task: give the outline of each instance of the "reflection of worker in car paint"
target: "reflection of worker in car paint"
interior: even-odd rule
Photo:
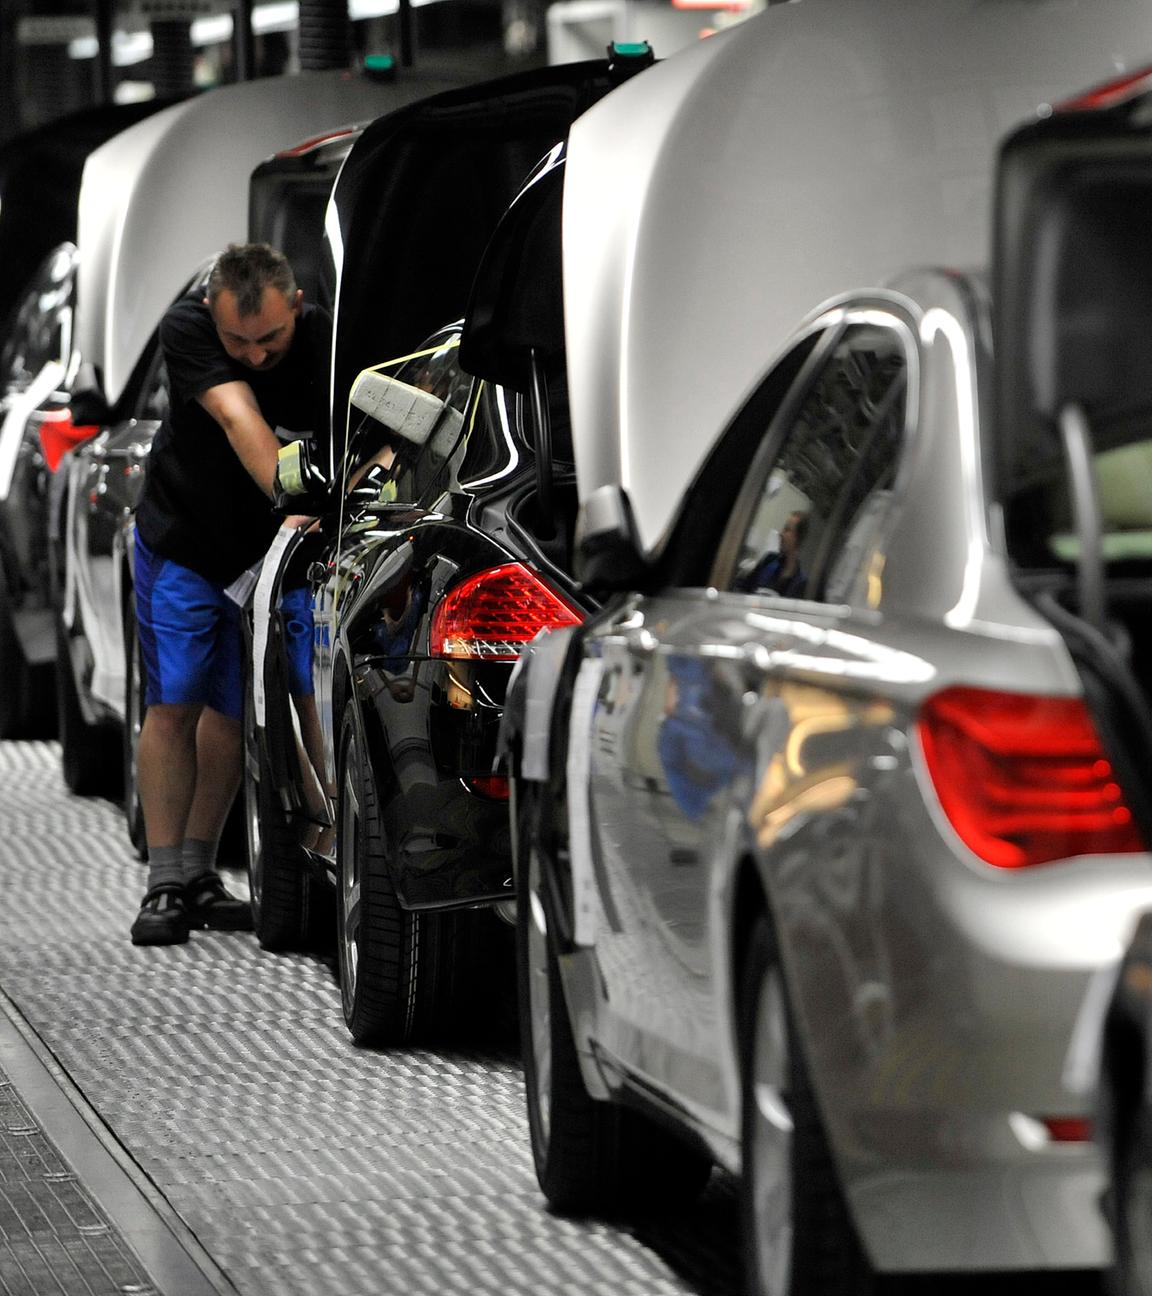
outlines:
[[[409,576],[405,575],[381,604],[379,620],[373,625],[370,637],[374,651],[383,655],[378,665],[387,677],[386,685],[392,697],[399,702],[409,702],[415,694],[415,683],[412,673],[411,646],[424,609],[425,598],[423,592],[414,586]]]
[[[289,692],[299,722],[300,740],[299,763],[303,776],[303,786],[313,824],[307,843],[312,849],[324,849],[328,845],[327,838],[334,826],[331,808],[335,798],[335,788],[325,779],[323,737],[314,691],[313,677],[314,619],[309,588],[302,586],[284,590],[280,602],[281,624],[283,628]]]
[[[799,555],[808,530],[809,514],[804,511],[795,511],[790,515],[780,533],[780,548],[764,554],[750,571],[738,579],[737,588],[747,592],[772,592],[785,597],[802,598],[805,592],[807,578],[800,564]]]
[[[139,746],[139,785],[149,851],[148,888],[131,932],[136,944],[171,944],[186,941],[191,927],[250,929],[249,903],[228,895],[215,868],[217,840],[240,781],[242,680],[239,611],[226,589],[265,552],[279,523],[269,506],[281,437],[308,435],[326,427],[331,321],[325,313],[305,304],[284,256],[265,245],[244,245],[223,252],[209,276],[206,296],[188,295],[170,307],[159,328],[170,390],[169,409],[149,456],[146,482],[137,517],[136,592],[141,647],[147,676],[146,713]]]
[[[675,655],[668,658],[669,675],[664,716],[657,739],[658,752],[668,788],[681,811],[693,822],[702,817],[720,788],[731,782],[741,768],[741,760],[726,731],[722,691],[716,687],[710,663],[697,658]]]

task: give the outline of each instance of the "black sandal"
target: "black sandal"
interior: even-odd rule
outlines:
[[[253,927],[252,909],[248,901],[232,896],[227,890],[219,874],[211,870],[185,884],[184,896],[192,926],[224,931],[251,931]]]
[[[144,897],[138,914],[131,928],[131,940],[134,945],[143,946],[173,945],[187,942],[190,930],[190,920],[186,905],[184,887],[177,883],[165,883],[151,888]]]

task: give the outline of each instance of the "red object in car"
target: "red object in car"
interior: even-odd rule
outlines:
[[[922,707],[918,729],[927,767],[944,813],[965,844],[986,863],[1002,868],[1019,868],[1082,855],[1139,852],[1146,849],[1083,700],[954,687],[930,697]]]
[[[516,660],[522,646],[543,629],[577,625],[583,620],[583,613],[522,563],[509,563],[474,574],[449,591],[434,612],[430,633],[430,654],[435,657],[468,660]]]
[[[41,411],[39,431],[41,445],[47,466],[51,472],[55,473],[62,457],[66,452],[96,435],[100,429],[98,425],[77,425],[73,423],[70,409]]]
[[[1085,1143],[1093,1140],[1093,1122],[1087,1117],[1063,1117],[1047,1116],[1040,1119],[1052,1141],[1058,1143]]]
[[[1144,67],[1098,86],[1080,95],[1053,105],[1053,111],[1060,113],[1103,110],[1117,106],[1147,92],[1152,89],[1152,68]]]
[[[507,802],[510,798],[510,786],[507,776],[489,775],[468,778],[466,782],[469,788],[473,791],[491,799]]]

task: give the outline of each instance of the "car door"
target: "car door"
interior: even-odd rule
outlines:
[[[66,518],[65,623],[87,642],[92,672],[86,682],[92,698],[119,717],[124,713],[124,584],[130,517],[142,491],[144,464],[166,408],[167,393],[163,359],[159,346],[155,345],[135,401],[131,404],[131,416],[103,430],[94,440],[74,453]]]
[[[597,682],[589,746],[589,829],[602,909],[595,943],[607,990],[605,1043],[627,1069],[671,1094],[705,1122],[728,1126],[735,1110],[734,1068],[727,1064],[730,978],[724,916],[732,864],[747,838],[747,809],[775,761],[799,798],[838,796],[847,785],[837,781],[838,732],[853,729],[855,703],[773,671],[773,660],[822,662],[832,673],[852,655],[851,637],[837,638],[855,605],[866,609],[875,592],[871,565],[892,504],[892,490],[907,422],[908,375],[915,355],[912,328],[894,305],[863,306],[826,315],[796,343],[806,354],[794,380],[782,387],[770,373],[762,389],[773,398],[754,397],[726,436],[760,441],[746,477],[689,507],[721,509],[729,522],[712,561],[711,581],[633,599],[588,638],[586,671]],[[797,769],[798,751],[804,742],[818,769]],[[778,555],[791,544],[793,562],[783,565]]]

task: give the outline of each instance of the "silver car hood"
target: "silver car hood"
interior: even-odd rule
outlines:
[[[630,498],[641,546],[649,555],[658,549],[705,454],[802,319],[835,294],[882,285],[902,270],[923,265],[983,266],[988,261],[996,147],[1001,137],[1049,103],[1152,61],[1152,7],[1144,0],[1004,0],[800,0],[775,6],[729,32],[683,51],[616,90],[574,123],[569,144],[563,218],[565,305],[571,411],[581,498],[604,485],[622,486]]]
[[[85,164],[79,204],[78,239],[81,255],[77,289],[76,341],[82,357],[102,371],[105,398],[114,406],[164,312],[187,279],[190,268],[227,245],[247,238],[249,173],[268,156],[311,135],[376,116],[429,93],[427,82],[374,83],[339,72],[320,72],[260,80],[217,89],[163,111],[121,133],[93,153]]]

